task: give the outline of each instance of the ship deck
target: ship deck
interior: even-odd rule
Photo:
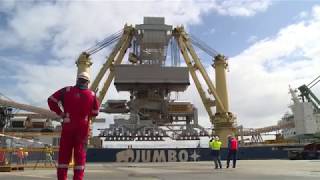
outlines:
[[[297,161],[287,160],[239,160],[237,168],[225,169],[225,161],[223,161],[223,169],[214,170],[213,166],[213,162],[206,161],[202,162],[157,163],[87,163],[85,179],[92,180],[110,179],[111,180],[130,179],[134,180],[137,179],[154,180],[158,179],[167,180],[171,179],[180,180],[191,180],[195,179],[199,180],[210,179],[218,179],[222,180],[229,179],[247,180],[254,179],[266,180],[273,179],[286,179],[295,180],[306,179],[315,180],[320,178],[320,160],[301,160]],[[39,168],[35,170],[31,168],[26,168],[25,171],[4,172],[0,173],[0,179],[6,180],[12,179],[19,180],[56,179],[56,174],[55,169],[51,169]],[[69,179],[72,179],[72,171],[69,170]]]

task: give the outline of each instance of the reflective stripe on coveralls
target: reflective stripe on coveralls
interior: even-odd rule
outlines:
[[[85,166],[74,166],[74,170],[84,170],[85,168]]]
[[[56,168],[68,168],[69,165],[67,164],[58,164],[58,167]]]

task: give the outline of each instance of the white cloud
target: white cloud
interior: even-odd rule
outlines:
[[[264,11],[271,5],[271,1],[269,0],[223,0],[215,1],[215,5],[214,8],[218,13],[219,14],[223,15],[236,16],[252,16],[259,12],[263,12]]]
[[[276,36],[264,39],[257,42],[235,57],[230,58],[230,67],[229,80],[231,99],[231,105],[234,112],[238,113],[239,121],[247,126],[260,126],[270,124],[275,124],[288,109],[287,106],[291,100],[288,94],[288,86],[289,84],[296,88],[301,85],[309,82],[319,74],[320,63],[318,59],[320,52],[320,44],[318,40],[320,37],[320,33],[318,30],[320,27],[320,19],[318,18],[320,14],[319,6],[313,7],[313,15],[311,19],[302,21],[288,26],[280,30]],[[318,88],[313,89],[318,92]]]
[[[305,11],[303,11],[299,13],[298,18],[303,19],[308,17],[308,13]]]
[[[107,35],[117,31],[121,29],[125,23],[134,24],[142,23],[143,16],[165,16],[167,23],[177,25],[183,24],[188,25],[201,22],[200,15],[207,12],[214,6],[210,3],[197,3],[193,1],[184,2],[180,1],[169,2],[165,1],[158,2],[154,1],[121,2],[111,1],[98,1],[90,2],[86,1],[68,2],[59,1],[55,3],[16,3],[13,9],[11,4],[11,12],[14,11],[14,16],[10,17],[8,27],[0,31],[5,43],[0,46],[0,48],[17,47],[22,47],[29,50],[41,50],[41,45],[46,42],[53,43],[52,52],[59,57],[66,58],[64,57],[73,58],[76,51],[78,53],[82,50],[92,44],[97,40],[101,39]]]
[[[320,18],[320,6],[318,5],[319,6],[314,6],[312,10],[312,16],[315,18],[313,19],[319,20]]]
[[[2,12],[7,13],[11,11],[13,8],[14,10],[15,3],[16,5],[16,0],[2,0],[4,1],[0,1],[0,13]]]
[[[46,98],[52,93],[56,90],[63,87],[74,83],[76,71],[73,65],[68,64],[64,62],[58,64],[56,61],[52,61],[50,65],[44,65],[32,63],[26,63],[23,61],[15,59],[2,59],[1,57],[0,61],[6,64],[6,68],[10,71],[14,71],[14,73],[6,77],[7,81],[11,81],[13,84],[13,88],[4,89],[0,90],[5,94],[10,97],[21,96],[16,100],[22,101],[26,103],[28,102],[40,106],[46,106]]]
[[[83,1],[71,2],[67,1],[47,2],[20,3],[13,1],[4,1],[2,4],[7,13],[13,14],[9,20],[9,26],[5,29],[0,29],[0,33],[4,38],[0,48],[9,47],[23,47],[30,51],[35,50],[40,51],[44,42],[53,42],[52,52],[59,57],[66,57],[70,58],[74,57],[74,52],[79,52],[84,48],[109,34],[122,28],[125,23],[133,24],[142,23],[142,16],[165,16],[168,24],[178,25],[183,24],[187,26],[191,24],[200,23],[202,14],[214,11],[222,15],[241,16],[251,16],[258,12],[263,11],[270,5],[270,1],[135,1],[131,2],[105,1]]]
[[[201,23],[202,15],[213,11],[222,15],[235,16],[252,16],[259,12],[263,11],[270,5],[269,1],[166,1],[133,1],[135,2],[121,1],[55,1],[51,2],[31,1],[0,1],[0,13],[5,13],[7,16],[5,20],[5,26],[0,27],[0,35],[2,42],[0,45],[0,50],[15,50],[20,60],[14,60],[10,57],[6,57],[2,56],[0,59],[1,63],[6,62],[10,66],[15,89],[11,90],[10,88],[4,89],[7,86],[2,86],[1,91],[17,100],[27,102],[38,105],[45,105],[46,98],[55,90],[63,86],[73,84],[76,70],[74,62],[81,51],[89,47],[106,36],[121,29],[125,23],[132,24],[137,24],[142,23],[142,16],[165,16],[167,24],[179,25],[183,24],[188,27],[193,24]],[[92,57],[94,62],[93,68],[93,74],[96,74],[104,59],[105,54],[101,53]],[[38,53],[47,54],[50,59],[42,59],[42,63],[36,63],[41,60],[32,61],[30,58],[26,59],[23,53],[27,53],[31,55]],[[118,98],[123,97],[116,92],[114,86],[111,86],[107,97]],[[206,118],[203,107],[199,98],[194,98],[195,105],[202,109],[200,117]],[[193,86],[191,94],[196,90]]]
[[[58,1],[54,3],[44,2],[28,2],[1,1],[1,11],[7,14],[6,20],[7,26],[0,27],[0,35],[2,39],[0,46],[0,50],[13,49],[26,51],[29,55],[35,52],[46,53],[53,55],[53,59],[43,59],[44,64],[36,64],[35,61],[28,59],[12,61],[9,57],[2,57],[2,62],[6,59],[11,65],[15,72],[10,72],[16,74],[14,79],[17,83],[16,88],[22,90],[18,92],[28,101],[32,103],[37,103],[40,95],[45,104],[45,98],[54,90],[61,86],[71,83],[74,78],[75,67],[74,62],[81,51],[93,45],[97,40],[101,40],[107,35],[117,31],[123,27],[126,22],[130,24],[142,23],[144,16],[165,16],[167,24],[173,24],[177,25],[182,24],[188,25],[201,22],[201,14],[207,12],[211,6],[206,3],[197,3],[193,1],[186,2],[178,1],[168,3],[167,1],[161,2],[152,1],[146,2],[137,1],[137,2],[96,1],[92,2],[82,1],[72,2],[62,1]],[[93,69],[93,74],[96,74],[106,55],[101,53],[92,57],[94,62]],[[115,88],[111,87],[110,94],[117,94]],[[7,91],[12,96],[16,95]],[[21,52],[21,58],[25,58]]]

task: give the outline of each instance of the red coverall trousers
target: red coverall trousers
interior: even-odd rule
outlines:
[[[80,89],[76,87],[67,87],[59,90],[52,95],[48,99],[48,104],[51,110],[55,112],[59,115],[64,117],[62,128],[59,151],[58,164],[58,168],[57,172],[58,180],[67,180],[67,176],[68,166],[71,160],[73,149],[74,155],[74,161],[75,163],[73,180],[82,180],[84,176],[84,171],[86,159],[86,149],[87,141],[89,130],[89,118],[93,116],[97,116],[99,109],[99,103],[95,95],[91,90],[85,89]],[[64,111],[63,112],[59,106],[59,104],[62,106]]]

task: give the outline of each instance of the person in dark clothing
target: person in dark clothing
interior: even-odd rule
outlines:
[[[236,166],[237,155],[238,147],[238,142],[236,138],[231,136],[230,134],[228,137],[228,146],[227,163],[227,167],[225,168],[229,168],[229,166],[231,158],[232,156],[233,164],[233,168],[237,167]]]

